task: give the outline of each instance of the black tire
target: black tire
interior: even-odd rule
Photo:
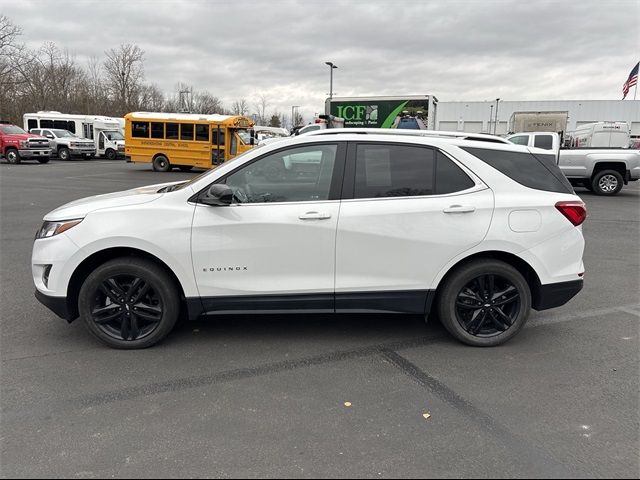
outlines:
[[[159,172],[168,172],[172,168],[170,163],[167,157],[163,155],[159,155],[154,158],[152,165],[154,171]]]
[[[49,157],[45,157],[43,158],[38,158],[38,162],[42,164],[45,164],[49,162],[50,160],[50,158]]]
[[[165,270],[149,260],[133,257],[123,257],[108,261],[95,269],[84,282],[80,290],[78,302],[80,316],[90,332],[102,342],[111,347],[119,349],[139,349],[149,347],[157,343],[167,336],[173,328],[180,314],[180,305],[179,288]]]
[[[611,196],[618,194],[623,189],[623,178],[621,174],[614,170],[603,170],[594,175],[591,184],[593,191],[596,195]]]
[[[192,170],[193,168],[193,166],[181,165],[177,167],[179,168],[179,170],[183,172],[188,172]]]
[[[525,279],[513,266],[497,260],[485,259],[471,262],[456,269],[445,281],[439,294],[438,313],[441,323],[454,337],[462,342],[472,346],[487,347],[499,345],[511,339],[526,324],[531,308],[531,291]]]
[[[105,153],[106,158],[109,160],[114,160],[117,158],[117,154],[115,150],[111,149],[107,149]]]
[[[61,161],[62,160],[66,161],[71,159],[71,155],[69,149],[64,147],[58,150],[58,157]]]
[[[13,164],[20,164],[21,162],[21,158],[19,153],[18,150],[14,149],[15,148],[11,148],[6,150],[5,154],[5,158],[6,158],[8,163]]]

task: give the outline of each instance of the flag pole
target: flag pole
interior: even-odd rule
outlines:
[[[638,81],[636,78],[636,83],[634,93],[634,100],[636,100],[636,97],[638,85],[637,86]],[[638,72],[639,73],[640,75],[640,72]],[[640,65],[640,62],[639,63]]]

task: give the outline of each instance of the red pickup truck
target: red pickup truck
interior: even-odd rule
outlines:
[[[29,134],[21,128],[6,122],[0,122],[0,158],[5,158],[10,163],[17,164],[24,160],[36,160],[41,163],[48,163],[51,155],[51,150],[48,139],[39,135]]]

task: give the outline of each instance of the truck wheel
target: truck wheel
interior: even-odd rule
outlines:
[[[593,192],[598,195],[611,196],[618,194],[621,190],[623,186],[623,179],[621,174],[614,170],[604,170],[599,172],[594,176],[591,184],[593,189]]]
[[[170,162],[169,161],[167,157],[163,155],[158,155],[153,161],[153,162],[152,166],[154,171],[159,172],[168,172],[171,168]]]
[[[46,158],[38,158],[38,162],[42,164],[44,164],[48,163],[50,159],[49,157],[44,157]]]
[[[7,158],[8,163],[13,164],[17,164],[21,163],[21,159],[19,153],[16,149],[8,149],[5,154],[6,160]]]
[[[115,160],[117,156],[116,152],[112,149],[108,149],[107,151],[106,149],[105,155],[108,160]]]
[[[68,148],[63,148],[65,147],[58,149],[58,156],[60,160],[68,161],[71,157],[70,153]]]

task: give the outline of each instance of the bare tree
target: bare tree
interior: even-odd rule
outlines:
[[[293,121],[293,126],[303,126],[305,121],[303,115],[300,114],[298,109],[295,109]]]
[[[192,108],[192,113],[209,114],[223,113],[223,107],[219,98],[214,96],[209,91],[204,91],[202,92],[197,92],[193,95]]]
[[[234,101],[233,105],[232,106],[232,113],[235,115],[239,115],[246,116],[249,112],[249,106],[245,98],[241,98],[239,99]]]
[[[104,62],[104,68],[106,76],[106,85],[115,101],[119,102],[119,106],[120,116],[137,107],[135,100],[144,78],[144,52],[141,48],[134,44],[122,44],[116,49],[110,49],[105,52],[106,58]]]
[[[257,123],[260,125],[266,125],[267,121],[266,114],[267,109],[270,104],[268,96],[262,93],[258,95],[254,101],[254,107],[256,111],[257,119]]]
[[[16,68],[17,64],[21,63],[21,46],[18,42],[18,38],[22,33],[21,28],[13,23],[6,15],[0,15],[0,118],[12,116],[10,99],[13,95],[13,90],[19,81],[16,74]]]
[[[164,94],[157,85],[154,84],[150,85],[142,85],[138,90],[138,97],[136,103],[137,108],[144,111],[157,112],[163,111],[166,103]]]

